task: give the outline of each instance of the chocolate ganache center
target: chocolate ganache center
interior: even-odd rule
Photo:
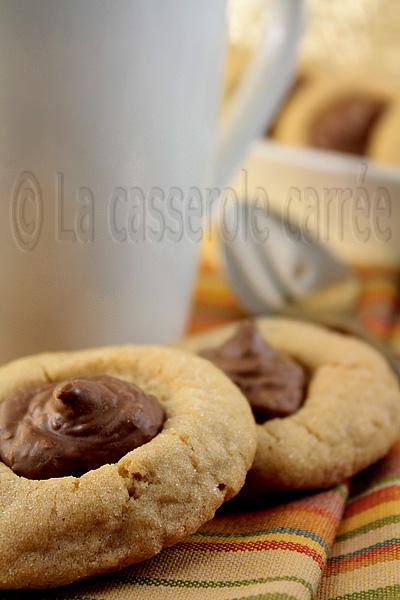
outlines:
[[[298,410],[304,399],[306,384],[306,373],[304,368],[290,357],[270,347],[252,322],[245,322],[238,329],[235,334],[219,347],[202,350],[199,354],[212,362],[226,374],[240,389],[249,402],[257,422],[264,422],[269,419],[288,416]]]
[[[17,390],[0,404],[0,459],[17,474],[32,479],[45,479],[70,475],[77,476],[108,463],[114,463],[127,453],[151,440],[161,430],[164,420],[164,413],[156,398],[147,394],[136,385],[108,375],[79,378],[61,382],[27,386]]]

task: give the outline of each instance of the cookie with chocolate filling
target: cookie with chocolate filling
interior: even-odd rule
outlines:
[[[318,326],[299,321],[276,318],[260,318],[253,322],[235,323],[187,338],[179,346],[202,355],[212,361],[230,377],[246,396],[258,422],[258,443],[255,461],[247,479],[246,488],[249,493],[258,494],[276,490],[309,489],[333,486],[384,456],[398,437],[400,430],[400,391],[397,381],[383,358],[373,349],[362,341]]]
[[[239,491],[254,457],[256,445],[256,427],[249,405],[234,384],[210,362],[176,349],[152,347],[122,347],[91,350],[72,353],[43,354],[18,360],[0,368],[0,588],[35,588],[56,586],[123,567],[148,558],[193,532],[212,517],[219,506]]]
[[[362,156],[371,156],[370,146],[374,136],[374,132],[395,98],[394,92],[388,88],[369,81],[356,78],[344,77],[343,79],[335,77],[330,78],[322,77],[309,80],[295,93],[280,116],[274,132],[275,138],[285,144],[311,147]]]

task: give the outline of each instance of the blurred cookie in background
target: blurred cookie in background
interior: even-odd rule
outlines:
[[[400,165],[400,101],[400,71],[398,67],[398,58],[400,50],[400,3],[396,0],[360,0],[354,3],[325,0],[308,0],[303,41],[300,49],[298,66],[293,85],[272,126],[266,134],[284,144],[311,147],[371,158],[383,164]],[[269,0],[229,0],[229,34],[230,46],[226,66],[224,109],[228,104],[244,75],[262,35],[264,25],[263,20]]]
[[[278,118],[273,134],[278,141],[291,145],[311,147],[385,160],[379,150],[372,153],[372,148],[376,148],[375,135],[379,130],[381,138],[385,136],[381,131],[380,123],[386,118],[386,114],[391,111],[392,106],[399,102],[396,90],[376,80],[368,80],[355,74],[339,77],[315,76],[307,79],[289,100]]]

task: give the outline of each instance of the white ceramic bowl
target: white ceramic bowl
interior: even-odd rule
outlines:
[[[378,164],[364,158],[305,148],[288,147],[268,140],[261,140],[253,146],[246,161],[234,179],[233,184],[239,198],[262,198],[268,202],[271,209],[288,217],[329,247],[339,256],[348,262],[359,264],[400,266],[400,170]]]

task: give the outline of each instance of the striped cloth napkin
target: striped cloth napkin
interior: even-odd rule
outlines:
[[[330,490],[299,497],[292,497],[277,505],[223,511],[194,535],[150,560],[117,573],[59,590],[44,592],[6,594],[3,598],[74,600],[308,600],[389,600],[400,598],[400,442],[392,450],[387,457],[352,480]],[[359,310],[360,318],[366,326],[400,350],[400,321],[397,303],[397,274],[383,271],[363,269],[360,273],[364,291]],[[190,331],[197,331],[243,316],[229,289],[214,266],[205,263],[198,282]]]

